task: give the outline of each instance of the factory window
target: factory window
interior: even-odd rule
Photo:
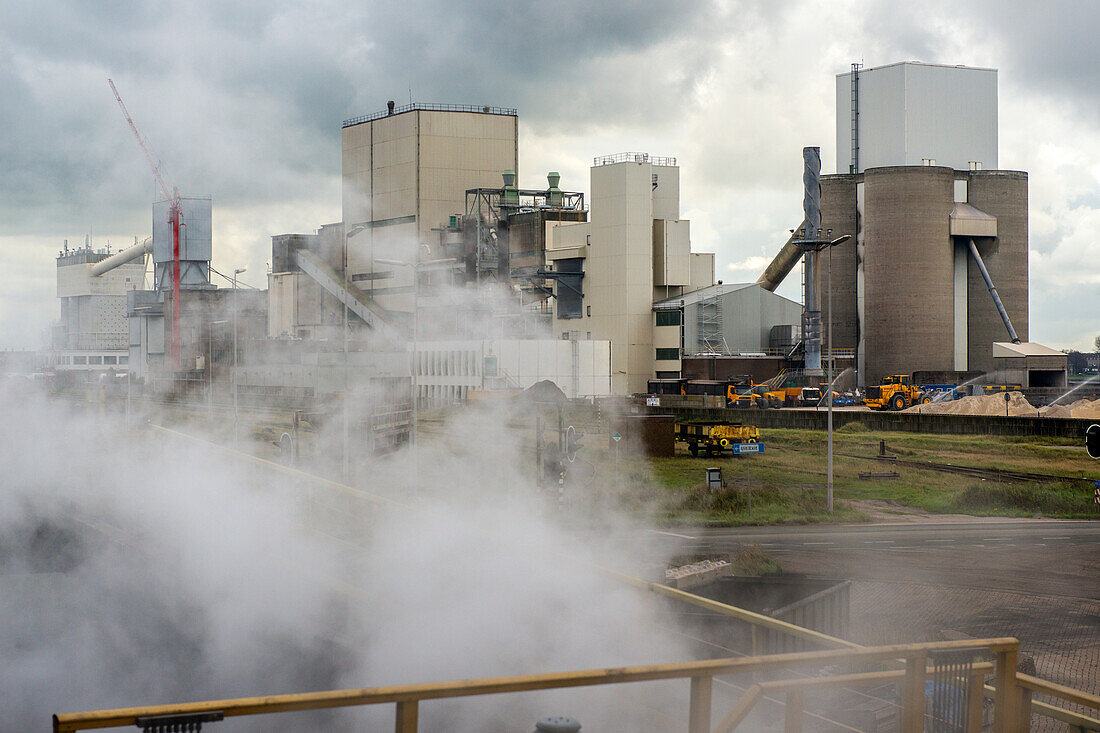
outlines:
[[[679,359],[679,348],[656,348],[656,359],[660,361],[675,360]]]
[[[681,323],[681,312],[678,310],[668,310],[664,311],[656,311],[656,326],[679,326]]]

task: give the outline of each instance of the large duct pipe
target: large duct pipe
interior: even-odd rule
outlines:
[[[144,242],[121,251],[110,257],[95,264],[91,270],[91,275],[98,277],[110,271],[139,257],[152,252],[152,239],[147,237]]]
[[[801,238],[800,231],[805,225],[804,221],[799,225],[758,279],[757,284],[766,290],[773,292],[783,281],[799,260],[802,255],[801,247],[796,243]]]
[[[1012,343],[1020,343],[1020,340],[1015,331],[1010,319],[993,282],[972,238],[968,239],[970,254],[976,263],[991,295],[995,305],[1002,319],[1010,337]]]

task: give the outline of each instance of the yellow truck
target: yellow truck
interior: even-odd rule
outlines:
[[[892,375],[883,378],[881,385],[867,386],[864,404],[873,410],[888,410],[899,411],[916,404],[926,404],[931,402],[931,395],[923,393],[919,387],[913,384],[909,375]]]
[[[677,441],[685,443],[693,456],[697,456],[702,452],[706,455],[719,454],[730,449],[734,443],[755,443],[759,441],[759,432],[756,426],[734,423],[707,422],[679,423],[675,424],[675,437]]]

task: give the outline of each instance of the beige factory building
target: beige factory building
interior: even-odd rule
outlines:
[[[461,217],[466,211],[465,191],[480,187],[500,187],[502,171],[518,171],[518,111],[508,108],[416,103],[397,107],[391,101],[386,111],[344,121],[342,132],[342,219],[349,234],[348,268],[361,290],[388,310],[411,311],[412,264],[442,258],[441,233],[453,215]],[[392,263],[408,263],[404,267]]]
[[[139,261],[126,263],[99,274],[97,266],[113,257],[109,249],[92,250],[91,246],[70,250],[67,245],[57,258],[57,294],[61,308],[60,320],[53,327],[49,360],[51,366],[57,370],[90,371],[128,368],[130,331],[127,320],[127,292],[142,288],[146,269],[144,257]]]
[[[679,171],[674,158],[657,158],[644,153],[626,153],[596,158],[591,171],[591,210],[589,222],[559,225],[553,229],[551,244],[546,252],[547,268],[558,275],[553,287],[558,301],[552,328],[558,338],[609,340],[612,344],[612,393],[617,394],[644,392],[657,371],[679,371],[679,338],[656,344],[654,302],[712,285],[714,277],[714,254],[690,252],[690,223],[680,218]],[[579,294],[579,308],[562,308],[563,302]],[[658,354],[671,357],[675,348],[678,358],[657,359]]]

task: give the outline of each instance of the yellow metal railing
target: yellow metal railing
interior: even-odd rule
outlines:
[[[993,720],[995,733],[1019,733],[1027,729],[1022,688],[1017,679],[1015,664],[1019,642],[1014,637],[830,650],[657,665],[588,670],[533,675],[220,700],[53,715],[53,730],[57,732],[139,725],[139,718],[217,713],[224,718],[278,713],[385,704],[395,704],[395,733],[415,733],[418,729],[419,706],[422,701],[542,690],[679,679],[690,679],[688,733],[711,733],[712,686],[715,676],[826,666],[860,665],[905,659],[905,669],[855,673],[753,684],[714,731],[734,731],[766,690],[787,692],[789,701],[787,731],[801,729],[800,701],[803,691],[832,686],[851,686],[895,680],[901,687],[903,716],[902,733],[923,732],[928,655],[933,652],[971,650],[996,654],[994,673],[998,683]]]

